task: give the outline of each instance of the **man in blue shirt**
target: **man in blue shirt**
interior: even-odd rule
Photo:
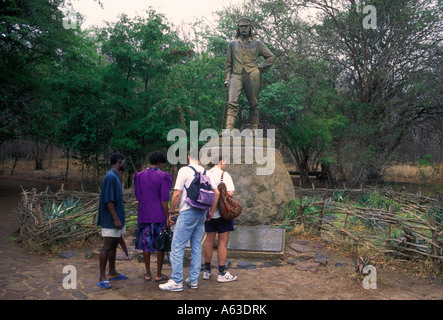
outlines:
[[[104,243],[99,255],[100,269],[100,276],[97,285],[103,288],[111,288],[111,284],[108,280],[123,280],[128,278],[124,275],[119,273],[115,270],[116,249],[119,243],[120,238],[125,232],[125,213],[122,190],[119,173],[126,169],[125,158],[121,153],[116,153],[112,155],[110,160],[111,168],[105,176],[102,182],[99,204],[97,224],[102,228],[102,235],[104,239]],[[106,264],[109,259],[109,273],[107,278],[106,274]]]

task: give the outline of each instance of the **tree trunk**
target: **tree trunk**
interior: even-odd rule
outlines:
[[[66,163],[65,180],[65,188],[67,188],[68,184],[68,180],[69,164],[69,160],[70,150],[68,147],[66,150],[66,159],[67,157]]]
[[[49,148],[49,156],[48,167],[50,168],[52,167],[53,153],[53,145],[51,144]]]
[[[132,170],[128,172],[127,183],[127,188],[130,188],[132,185]]]
[[[10,176],[11,175],[12,176],[14,172],[16,165],[17,162],[20,157],[20,155],[15,155],[14,157],[14,161],[13,166],[11,172]]]
[[[302,184],[308,184],[310,183],[309,176],[309,166],[307,161],[303,161],[300,163],[298,163],[300,177]]]
[[[43,153],[41,149],[40,144],[37,140],[35,143],[35,147],[33,147],[31,151],[34,158],[35,164],[35,170],[42,170],[43,168]]]
[[[308,162],[309,156],[305,151],[301,150],[291,150],[292,154],[293,154],[299,170],[300,178],[302,184],[308,184],[310,183],[309,178],[309,166]]]
[[[43,170],[43,161],[42,159],[38,157],[39,158],[35,158],[35,170]]]

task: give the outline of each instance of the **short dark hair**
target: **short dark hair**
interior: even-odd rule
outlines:
[[[167,158],[164,152],[160,151],[153,151],[149,157],[149,162],[153,165],[157,164],[158,163],[165,163],[167,162]]]
[[[218,165],[220,162],[221,161],[223,160],[223,156],[224,155],[220,154],[217,156],[213,156],[211,160],[211,161],[213,164],[214,165]]]
[[[220,161],[224,160],[224,158],[222,154],[220,154],[217,156],[215,155],[210,158],[210,163],[209,161],[208,166],[212,168],[213,167],[216,165],[217,165],[221,162]]]
[[[111,166],[115,164],[120,160],[124,160],[125,158],[123,154],[117,152],[113,154],[112,155],[110,158],[110,162]]]
[[[189,157],[193,160],[199,160],[199,157],[200,151],[197,147],[197,149],[190,149],[187,154],[188,158]]]

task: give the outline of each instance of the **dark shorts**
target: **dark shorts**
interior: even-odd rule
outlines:
[[[224,233],[230,231],[234,231],[234,220],[232,220],[228,221],[221,218],[217,218],[215,219],[211,219],[210,221],[206,221],[205,224],[205,231],[208,233],[213,232]]]

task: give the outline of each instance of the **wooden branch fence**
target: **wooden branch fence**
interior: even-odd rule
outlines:
[[[350,238],[354,245],[373,250],[395,260],[430,260],[439,273],[443,271],[443,230],[442,217],[443,207],[441,202],[436,199],[403,194],[390,191],[377,191],[382,195],[401,204],[397,206],[390,205],[388,210],[344,203],[334,201],[324,193],[321,198],[317,195],[317,199],[299,196],[299,203],[293,209],[292,215],[284,221],[277,224],[296,225],[302,225],[329,242],[338,243]]]
[[[20,225],[19,230],[19,235],[22,242],[28,249],[36,251],[45,251],[55,244],[67,241],[72,242],[84,240],[97,233],[97,228],[95,224],[99,201],[99,196],[96,194],[77,192],[66,192],[62,190],[54,194],[48,190],[39,193],[34,189],[30,191],[23,190],[21,200],[17,209],[16,209]],[[77,208],[66,206],[62,208],[61,205],[69,196],[73,202],[78,204]],[[48,209],[55,209],[60,216],[55,216],[54,212],[50,213]]]
[[[19,238],[23,245],[32,251],[48,253],[55,252],[61,249],[60,246],[83,241],[100,234],[99,229],[96,224],[98,212],[99,200],[99,194],[95,193],[77,192],[60,190],[55,193],[47,189],[43,192],[37,192],[34,188],[30,191],[23,190],[21,199],[18,207],[16,210],[20,225],[18,230]],[[126,224],[136,222],[137,218],[137,208],[132,189],[124,189],[123,194],[125,203],[126,219]]]
[[[299,196],[299,203],[288,218],[277,224],[296,225],[302,225],[320,236],[327,241],[335,243],[350,239],[354,245],[371,249],[390,258],[398,260],[412,260],[429,261],[441,271],[443,267],[443,230],[442,217],[443,207],[441,202],[433,198],[420,197],[378,190],[379,194],[400,204],[399,206],[390,206],[388,210],[380,209],[333,201],[331,196],[322,191],[317,189],[317,196],[305,197]],[[48,191],[37,193],[35,189],[31,191],[23,191],[21,200],[17,209],[20,225],[19,234],[22,241],[28,248],[38,251],[46,250],[58,243],[81,241],[99,233],[96,224],[99,200],[99,194],[79,192],[66,192],[62,190],[56,193]],[[58,215],[71,207],[60,208],[61,204],[69,197],[72,203],[81,203],[67,215],[55,216],[48,213],[48,205],[59,209]],[[125,202],[130,202],[134,200],[132,194],[125,194]],[[132,205],[127,205],[128,210]]]

